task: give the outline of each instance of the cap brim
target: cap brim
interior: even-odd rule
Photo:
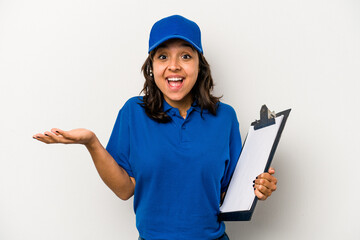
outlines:
[[[190,40],[187,38],[183,36],[179,35],[170,35],[172,36],[168,36],[164,38],[163,38],[154,44],[149,48],[148,53],[149,53],[161,44],[166,41],[172,39],[181,39],[186,41],[192,45],[198,52],[203,53],[203,50],[198,46]]]

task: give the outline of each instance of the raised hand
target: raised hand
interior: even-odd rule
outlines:
[[[272,176],[275,172],[275,168],[270,167],[268,172],[260,174],[254,181],[254,188],[255,194],[258,198],[260,200],[264,200],[268,198],[272,193],[272,192],[276,190],[277,186],[276,187],[277,182],[277,178],[273,176]]]
[[[59,143],[68,144],[84,144],[89,151],[98,172],[100,176],[107,186],[121,199],[126,200],[130,198],[134,193],[135,186],[136,182],[134,178],[129,176],[127,172],[121,167],[119,165],[101,144],[94,133],[87,129],[75,129],[68,131],[64,131],[58,128],[54,128],[49,131],[33,135],[33,138],[47,144]]]
[[[68,131],[64,131],[60,129],[56,128],[54,128],[50,130],[52,131],[47,131],[43,134],[39,133],[34,135],[33,138],[38,140],[47,144],[57,143],[70,144],[81,144],[88,145],[92,143],[96,137],[94,133],[90,130],[81,128]]]

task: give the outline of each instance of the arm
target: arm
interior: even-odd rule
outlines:
[[[123,200],[127,200],[134,194],[135,184],[135,179],[129,176],[127,172],[117,164],[117,163],[101,144],[95,134],[89,130],[85,129],[76,129],[68,131],[65,131],[55,128],[50,131],[43,134],[37,134],[33,136],[33,138],[48,144],[55,143],[59,143],[70,144],[74,143],[81,144],[85,145],[89,152],[92,158],[96,168],[100,176],[104,182],[117,196]]]
[[[91,144],[85,145],[87,148],[92,158],[96,168],[100,176],[104,182],[117,196],[123,200],[126,200],[133,196],[135,187],[135,180],[133,177],[129,177],[128,173],[121,167],[117,163],[101,144],[97,138],[94,133],[94,138],[95,138]]]

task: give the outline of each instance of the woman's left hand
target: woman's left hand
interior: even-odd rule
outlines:
[[[272,175],[275,173],[275,169],[271,167],[270,167],[268,172],[260,174],[255,180],[254,183],[254,192],[255,194],[259,200],[266,200],[272,193],[272,192],[276,190],[277,186],[276,187],[277,182],[277,178]]]

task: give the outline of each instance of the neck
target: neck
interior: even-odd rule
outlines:
[[[178,109],[180,113],[181,116],[185,119],[187,115],[187,110],[190,109],[191,105],[193,101],[192,96],[188,96],[190,97],[183,99],[179,101],[174,101],[165,97],[166,102],[171,106]]]

